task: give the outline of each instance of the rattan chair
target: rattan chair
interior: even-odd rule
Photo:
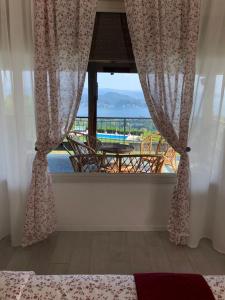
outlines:
[[[168,148],[164,155],[165,156],[164,165],[168,165],[172,168],[175,173],[177,172],[177,168],[176,155],[177,155],[175,150],[171,147],[168,147]]]
[[[150,135],[146,136],[141,142],[140,147],[140,153],[143,154],[151,154],[152,150],[152,135]]]
[[[78,135],[73,132],[70,132],[67,137],[67,141],[70,147],[67,147],[64,142],[64,147],[69,154],[70,155],[69,157],[75,172],[100,172],[104,169],[102,167],[103,165],[103,158],[105,158],[101,155],[97,155],[96,151],[85,143],[81,141]],[[73,152],[72,154],[71,152],[71,148]]]
[[[102,142],[100,140],[93,136],[91,136],[86,133],[80,132],[75,130],[73,131],[69,131],[71,132],[67,135],[71,138],[74,139],[79,142],[82,142],[93,149],[97,152],[100,151],[101,145],[102,147]]]
[[[97,152],[101,151],[102,142],[100,140],[93,136],[89,136],[89,134],[87,137],[87,141],[88,145],[92,148]]]
[[[173,170],[175,172],[177,172],[177,165],[176,158],[177,154],[175,150],[169,145],[163,137],[161,137],[158,143],[156,150],[156,154],[163,155],[164,155],[164,165],[166,165],[170,166]]]
[[[104,164],[105,170],[108,173],[160,173],[163,165],[164,159],[164,157],[160,155],[148,155],[128,154],[126,155],[121,155],[117,156],[113,155],[109,155],[105,156]]]
[[[165,154],[169,147],[169,145],[166,141],[162,136],[160,136],[159,140],[156,146],[155,153],[156,154],[165,155]]]

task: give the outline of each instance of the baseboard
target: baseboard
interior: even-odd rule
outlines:
[[[158,226],[148,225],[58,225],[56,229],[58,231],[165,231],[167,230],[167,226],[165,225]]]

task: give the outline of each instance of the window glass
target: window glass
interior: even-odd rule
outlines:
[[[138,74],[134,73],[97,73],[98,87],[96,138],[90,136],[88,132],[88,83],[86,79],[79,109],[73,128],[76,132],[71,134],[72,146],[69,150],[70,144],[67,144],[70,154],[76,154],[69,159],[69,155],[64,149],[53,151],[49,156],[50,171],[55,173],[62,172],[83,172],[128,173],[172,173],[176,172],[179,159],[177,154],[166,142],[160,135],[154,124],[145,101],[139,79]]]

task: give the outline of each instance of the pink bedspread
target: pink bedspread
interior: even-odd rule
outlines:
[[[134,277],[125,275],[44,275],[36,275],[32,272],[4,272],[0,272],[0,300],[26,300],[30,299],[41,300],[97,300],[112,300],[116,299],[133,300],[137,300],[137,296],[135,286]],[[213,293],[216,300],[225,300],[225,276],[204,276],[209,285]]]

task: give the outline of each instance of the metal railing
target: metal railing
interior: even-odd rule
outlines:
[[[139,143],[143,136],[148,135],[157,131],[151,118],[140,118],[132,117],[128,118],[114,117],[97,117],[97,138],[104,142],[113,142],[128,143],[135,142]],[[84,132],[88,133],[88,117],[77,117],[73,127],[73,130]]]
[[[106,143],[122,143],[132,145],[133,148],[132,155],[128,157],[136,156],[141,157],[144,153],[144,156],[148,155],[155,154],[158,148],[159,140],[161,144],[161,136],[157,131],[153,122],[152,118],[132,118],[110,117],[97,117],[97,137],[101,142]],[[75,121],[72,130],[79,131],[84,135],[80,134],[78,135],[82,142],[86,142],[86,137],[88,134],[88,117],[84,117],[78,116]],[[165,161],[165,167],[163,167],[163,172],[170,172],[174,173],[173,166],[178,164],[179,157],[175,153],[173,164],[168,160]],[[150,139],[149,143],[151,144],[151,150],[143,151],[143,143],[148,143],[149,135],[151,139]],[[165,152],[168,146],[166,142],[162,142],[160,152]],[[131,160],[127,167],[132,167],[135,168],[136,159],[132,162]],[[60,146],[57,150],[65,150],[64,146]],[[126,170],[129,174],[133,169]],[[82,140],[82,136],[84,136],[84,140]],[[117,172],[120,172],[119,168]]]

